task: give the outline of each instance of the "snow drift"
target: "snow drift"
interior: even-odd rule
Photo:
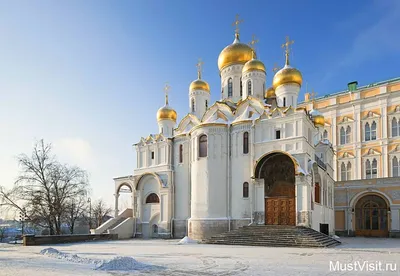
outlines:
[[[199,243],[195,240],[191,239],[187,236],[186,236],[178,242],[179,245],[186,244],[196,244]]]

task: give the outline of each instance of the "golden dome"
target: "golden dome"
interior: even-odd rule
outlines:
[[[177,115],[176,111],[167,105],[165,105],[158,110],[157,115],[157,121],[166,120],[171,120],[175,122],[176,122],[177,116]]]
[[[285,65],[284,67],[277,72],[273,78],[273,88],[275,89],[279,86],[283,84],[292,83],[296,83],[301,86],[302,84],[302,75],[300,71],[288,65]]]
[[[273,87],[270,87],[266,90],[265,94],[265,98],[272,98],[276,97],[275,91]]]
[[[325,125],[325,121],[324,117],[322,113],[315,109],[312,109],[309,114],[310,114],[311,117],[313,122],[316,127],[324,127]]]
[[[247,62],[246,62],[242,70],[242,74],[243,73],[250,71],[257,71],[255,70],[263,71],[265,73],[266,71],[265,66],[262,62],[254,58]]]
[[[252,59],[252,55],[253,51],[251,47],[245,44],[241,43],[240,42],[238,33],[236,33],[234,42],[223,49],[220,54],[218,60],[218,67],[220,71],[225,67],[232,64],[244,64],[250,60]]]
[[[192,91],[197,90],[201,90],[205,91],[210,92],[210,88],[208,83],[201,79],[195,79],[190,85],[189,90]]]

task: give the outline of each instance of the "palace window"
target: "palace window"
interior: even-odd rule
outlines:
[[[146,204],[149,203],[159,203],[159,198],[157,194],[153,193],[151,193],[151,194],[147,196],[146,200]]]
[[[179,147],[179,163],[183,163],[183,146],[182,143]]]
[[[208,102],[209,101],[205,100],[205,108],[208,109]]]
[[[399,172],[400,172],[399,170],[400,168],[398,160],[396,156],[392,159],[392,175],[393,177],[397,177],[400,176]]]
[[[351,131],[351,127],[349,126],[346,127],[346,129],[342,126],[340,129],[340,144],[343,145],[349,143],[350,143]]]
[[[195,112],[195,101],[193,97],[191,101],[191,106],[192,112]]]
[[[365,171],[366,179],[370,179],[377,178],[377,160],[374,158],[372,162],[368,159],[365,163]]]
[[[365,141],[377,140],[376,139],[376,130],[377,126],[375,121],[373,121],[371,125],[367,122],[365,125]]]
[[[341,164],[341,181],[351,180],[351,164],[350,160],[347,164],[347,166],[343,161]]]
[[[242,80],[242,78],[240,78],[240,97],[242,97],[243,93]]]
[[[286,97],[284,97],[283,100],[283,107],[286,107]]]
[[[249,184],[248,182],[244,182],[243,185],[243,198],[248,198],[249,196]]]
[[[399,130],[400,124],[395,117],[394,119],[393,117],[392,122],[392,135],[390,136],[395,137],[400,135],[400,131]]]
[[[314,189],[315,197],[315,202],[317,203],[321,203],[321,194],[320,185],[317,181],[315,184],[315,191]]]
[[[207,157],[207,136],[205,135],[201,135],[199,138],[199,157]]]
[[[327,130],[324,130],[323,134],[323,138],[326,139],[328,139],[328,134]]]
[[[228,81],[228,97],[232,97],[233,91],[233,89],[232,78],[229,78]]]
[[[249,97],[252,93],[252,85],[250,80],[249,79],[247,83],[248,89],[248,95]]]
[[[151,154],[151,159],[154,160],[154,155],[155,157],[154,152],[155,151],[152,151]]]
[[[280,139],[281,137],[281,131],[280,130],[276,130],[275,133],[275,139]]]
[[[244,132],[243,137],[243,153],[246,154],[249,152],[249,134],[248,132]]]

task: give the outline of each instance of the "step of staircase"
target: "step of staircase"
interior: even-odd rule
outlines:
[[[203,240],[203,243],[212,244],[239,245],[256,246],[279,247],[332,247],[341,244],[340,242],[322,233],[307,227],[298,226],[264,225],[255,225],[253,226],[245,226],[232,231],[219,234]]]

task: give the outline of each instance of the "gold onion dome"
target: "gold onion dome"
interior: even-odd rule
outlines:
[[[218,67],[220,71],[227,66],[234,64],[244,64],[252,59],[253,53],[253,51],[251,47],[245,44],[241,43],[240,42],[238,33],[236,33],[234,42],[223,49],[220,54],[218,60]]]
[[[242,74],[243,73],[250,71],[262,71],[265,73],[266,71],[265,66],[262,62],[258,60],[253,57],[250,61],[246,62],[242,70]],[[253,55],[254,57],[255,53],[253,50]]]
[[[273,88],[275,89],[281,85],[291,83],[295,83],[301,86],[302,84],[302,75],[300,71],[295,68],[291,67],[290,65],[286,64],[283,68],[278,71],[273,78]]]
[[[322,113],[315,109],[312,109],[309,113],[315,126],[318,127],[324,127],[325,123],[324,115]]]
[[[205,91],[210,92],[210,88],[208,83],[205,81],[201,79],[201,64],[199,61],[198,67],[199,65],[198,74],[198,78],[195,80],[191,82],[189,89],[191,91],[197,90],[201,90]]]
[[[272,98],[276,97],[275,91],[273,87],[270,87],[266,90],[265,94],[265,98]]]
[[[169,106],[168,101],[168,92],[169,86],[166,85],[165,90],[166,93],[165,98],[165,105],[158,110],[157,113],[157,121],[166,120],[171,120],[175,122],[176,122],[177,117],[177,113],[174,109]]]

